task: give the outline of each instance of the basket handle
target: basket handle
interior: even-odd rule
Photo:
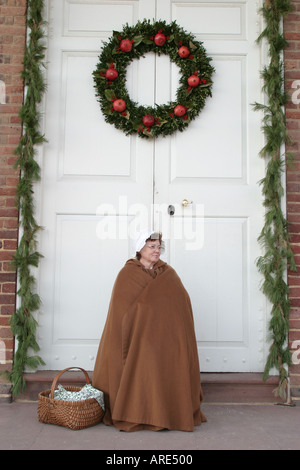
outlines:
[[[79,367],[69,367],[59,372],[54,379],[52,384],[50,396],[51,399],[54,399],[54,393],[56,386],[58,380],[61,375],[67,371],[71,369],[80,369],[84,374],[86,379],[86,383],[89,384],[90,384],[90,379],[88,373],[83,368]]]

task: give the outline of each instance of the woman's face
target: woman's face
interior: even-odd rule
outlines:
[[[140,257],[140,262],[147,267],[150,267],[155,264],[158,260],[160,256],[161,249],[161,245],[159,239],[155,239],[157,240],[148,240],[145,245],[140,252],[141,258]]]

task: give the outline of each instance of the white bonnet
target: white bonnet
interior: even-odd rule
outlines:
[[[137,238],[136,241],[135,249],[136,253],[140,252],[143,247],[145,246],[146,242],[150,237],[151,239],[154,234],[153,239],[158,239],[159,237],[157,232],[150,230],[145,230],[141,232],[140,233]]]

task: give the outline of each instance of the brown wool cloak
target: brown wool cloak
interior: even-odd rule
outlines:
[[[92,381],[93,386],[104,392],[106,407],[104,423],[125,431],[134,431],[140,429],[148,429],[157,430],[166,428],[172,430],[192,431],[195,425],[199,425],[206,420],[200,408],[203,396],[200,380],[200,373],[192,310],[189,296],[173,268],[160,260],[155,264],[151,275],[138,260],[130,259],[125,265],[118,275],[112,293],[107,319],[100,343]]]

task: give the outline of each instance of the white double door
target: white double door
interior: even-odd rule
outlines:
[[[106,316],[114,279],[125,262],[133,254],[131,239],[139,229],[149,226],[163,231],[167,247],[164,259],[176,269],[191,297],[201,366],[201,371],[262,371],[265,358],[265,338],[266,304],[260,290],[255,260],[260,254],[257,239],[263,223],[263,210],[259,181],[264,175],[264,165],[258,154],[262,144],[259,114],[253,111],[250,103],[260,100],[260,50],[256,43],[258,18],[255,3],[251,0],[225,2],[153,0],[118,1],[82,0],[48,0],[49,37],[48,42],[47,93],[45,99],[45,133],[48,140],[41,155],[42,181],[35,194],[41,226],[40,250],[44,256],[38,271],[38,287],[42,302],[39,318],[39,342],[46,369],[59,369],[76,365],[92,370]],[[134,136],[128,137],[105,122],[95,96],[92,76],[103,42],[126,23],[133,25],[144,18],[175,21],[203,43],[215,69],[213,96],[207,100],[205,108],[185,132],[150,141]],[[165,103],[174,96],[178,85],[178,72],[167,57],[148,54],[145,58],[129,65],[127,85],[132,97],[141,104]],[[174,215],[169,214],[169,205],[175,209]],[[185,208],[181,202],[186,199],[188,204]]]

